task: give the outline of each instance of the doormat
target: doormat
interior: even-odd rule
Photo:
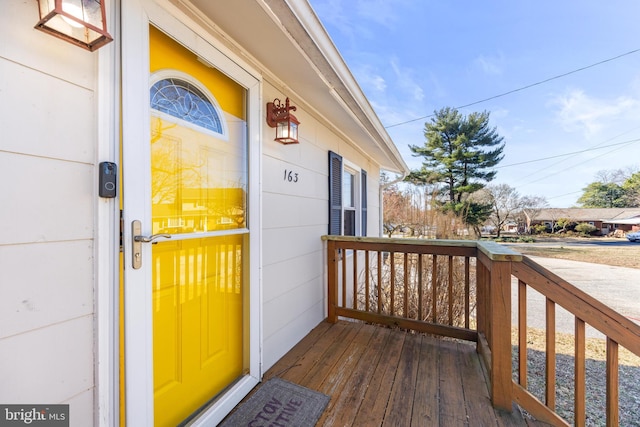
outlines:
[[[266,382],[245,402],[238,407],[219,427],[261,426],[304,427],[314,427],[329,402],[329,396],[275,377]]]

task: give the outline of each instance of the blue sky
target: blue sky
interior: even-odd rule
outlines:
[[[420,167],[421,159],[412,156],[408,145],[422,145],[424,124],[430,118],[423,118],[444,107],[460,107],[509,92],[513,93],[459,109],[465,115],[475,111],[490,111],[490,123],[506,141],[504,160],[500,163],[495,183],[505,183],[517,189],[520,195],[545,196],[552,207],[572,207],[587,184],[596,180],[596,174],[602,170],[625,169],[640,170],[640,52],[628,53],[640,49],[640,0],[529,1],[525,0],[464,1],[426,0],[309,0],[388,132],[399,148],[407,164],[414,170]],[[623,56],[581,71],[575,71],[621,55]],[[535,84],[567,73],[571,74],[547,82]]]

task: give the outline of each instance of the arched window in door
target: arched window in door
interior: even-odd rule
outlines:
[[[206,129],[221,139],[227,139],[227,130],[221,109],[215,99],[201,83],[195,81],[192,77],[177,71],[167,70],[153,74],[153,82],[150,89],[150,107],[157,113],[167,115],[178,121],[183,125],[191,127],[195,126]]]

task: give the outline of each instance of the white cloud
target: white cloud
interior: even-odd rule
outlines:
[[[395,28],[401,20],[399,13],[402,5],[412,4],[406,0],[360,0],[356,1],[350,0],[313,0],[313,7],[326,25],[334,27],[355,45],[355,39],[374,39],[381,30],[375,25],[385,27],[387,32]]]
[[[313,7],[317,14],[322,17],[322,21],[324,25],[333,27],[348,40],[353,44],[355,39],[362,37],[368,38],[369,29],[357,23],[357,16],[354,22],[354,14],[348,9],[351,3],[345,3],[341,0],[318,0],[313,2]]]
[[[382,92],[384,92],[386,88],[386,84],[385,80],[381,76],[377,75],[373,76],[370,77],[372,77],[370,81],[371,85],[373,86],[375,90]]]
[[[365,55],[357,60],[360,65],[354,69],[354,75],[384,125],[392,125],[409,120],[412,118],[424,116],[423,103],[424,91],[420,84],[414,77],[415,73],[413,69],[401,66],[396,58],[380,63],[376,62],[378,58],[372,58]]]
[[[637,74],[632,80],[630,84],[630,87],[633,92],[637,94],[640,94],[640,74]]]
[[[497,108],[490,111],[490,120],[500,119],[504,119],[509,116],[509,110],[505,108]]]
[[[588,96],[583,90],[575,89],[567,93],[556,97],[552,100],[551,104],[559,107],[556,113],[556,118],[565,130],[571,132],[582,131],[586,137],[591,137],[608,127],[615,121],[625,119],[632,115],[637,116],[640,103],[638,100],[628,96],[622,96],[612,99],[600,99]]]
[[[391,30],[400,20],[397,12],[402,4],[407,4],[407,0],[360,0],[356,3],[356,7],[358,15],[366,20],[374,22]]]
[[[373,68],[368,64],[360,66],[357,70],[354,70],[354,74],[356,75],[356,79],[363,89],[365,93],[372,95],[376,93],[384,93],[387,87],[387,84],[383,76],[374,71]]]
[[[428,80],[430,84],[429,89],[430,96],[434,99],[445,99],[449,93],[447,89],[445,84],[443,84],[437,74],[429,70],[427,73]]]
[[[318,15],[322,16],[322,21],[329,23],[337,27],[341,32],[348,33],[348,31],[343,31],[344,29],[348,29],[350,26],[348,18],[348,14],[345,13],[343,9],[341,0],[326,0],[322,1],[316,1],[313,6]]]
[[[474,64],[482,70],[485,74],[490,75],[503,75],[502,63],[505,61],[502,55],[495,57],[489,57],[482,55],[474,60]]]
[[[395,58],[391,58],[390,64],[396,78],[395,83],[401,92],[408,94],[411,99],[419,102],[424,99],[424,91],[419,83],[417,83],[413,77],[413,70],[410,68],[402,67]]]

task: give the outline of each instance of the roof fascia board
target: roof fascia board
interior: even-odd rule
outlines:
[[[382,152],[388,160],[382,165],[384,169],[406,175],[409,170],[398,150],[379,120],[361,89],[307,0],[299,1],[277,0],[257,0],[256,3],[284,34],[302,57],[316,73],[338,104],[353,121]],[[174,9],[206,29],[208,33],[215,36],[228,51],[242,58],[249,69],[258,70],[263,78],[284,92],[290,93],[300,106],[311,112],[335,133],[350,143],[360,152],[375,163],[381,163],[370,154],[317,109],[303,100],[305,99],[246,49],[188,0],[166,0]]]
[[[345,91],[359,109],[365,117],[356,117],[364,125],[369,124],[373,129],[366,129],[370,135],[387,154],[392,159],[396,160],[399,171],[407,173],[409,169],[367,98],[316,14],[307,1],[275,0],[264,0],[269,4],[284,3],[295,16],[298,24],[302,26],[312,44],[326,61],[322,76],[333,75],[337,78],[335,82],[329,81],[333,93],[338,94],[343,103],[351,110],[356,111],[351,104],[341,92]],[[374,132],[377,138],[373,136]]]
[[[236,43],[233,38],[215,24],[211,19],[200,13],[197,8],[187,1],[181,0],[168,0],[171,4],[171,12],[187,17],[205,29],[223,43],[224,48],[217,46],[225,55],[231,57],[230,52],[237,56],[241,56],[244,61],[240,65],[251,71],[256,75],[261,75],[263,79],[271,84],[282,92],[291,94],[290,98],[295,99],[297,104],[303,109],[312,113],[322,124],[326,126],[341,139],[352,142],[352,146],[364,157],[375,164],[379,162],[359,144],[354,143],[351,138],[312,105],[306,102],[304,97],[289,86],[267,67],[261,64],[260,61]],[[332,88],[331,93],[337,101],[343,105],[346,112],[358,123],[360,122]],[[314,68],[317,74],[325,83],[327,87],[332,87],[317,67],[315,63],[309,60],[310,66]],[[261,6],[274,21],[278,21],[277,16],[265,4],[258,2]],[[297,43],[294,45],[300,50],[301,54],[306,56]],[[198,28],[194,25],[191,29],[197,32]],[[255,69],[261,69],[260,73],[256,73]],[[367,130],[360,124],[363,131]],[[402,172],[400,169],[393,172]]]

